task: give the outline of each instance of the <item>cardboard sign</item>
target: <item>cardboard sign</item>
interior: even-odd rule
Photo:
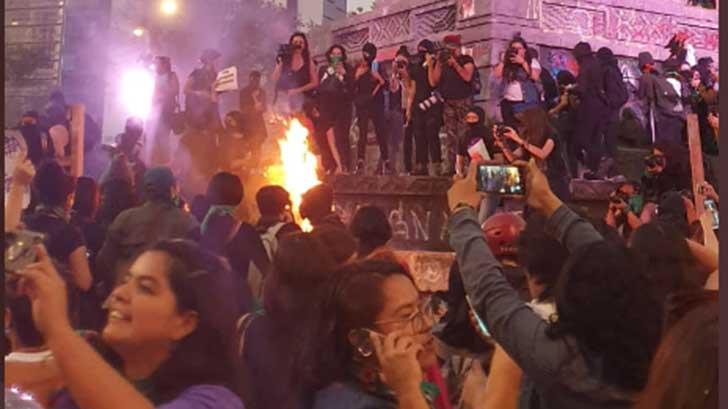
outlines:
[[[474,160],[478,162],[485,161],[490,161],[491,157],[485,145],[484,141],[481,139],[476,142],[476,143],[471,145],[468,149],[469,157],[470,155],[471,160]]]
[[[4,136],[4,183],[5,201],[8,198],[14,170],[19,159],[27,157],[27,146],[22,135],[18,130],[10,129],[5,129]],[[28,188],[23,196],[23,208],[27,208],[30,201],[30,192]]]
[[[239,89],[238,80],[238,72],[237,67],[233,66],[220,71],[217,76],[215,91],[219,92],[234,91]]]

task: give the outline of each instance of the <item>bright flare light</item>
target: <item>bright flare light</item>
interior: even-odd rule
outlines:
[[[144,28],[140,27],[136,27],[132,32],[134,36],[139,37],[143,36],[144,34]]]
[[[308,130],[297,119],[293,119],[290,123],[283,139],[278,140],[280,151],[280,164],[268,167],[265,172],[266,179],[272,184],[282,186],[290,193],[293,206],[293,212],[303,231],[312,231],[312,226],[308,220],[300,220],[299,208],[302,196],[309,189],[321,183],[317,175],[317,161],[314,155],[309,151],[307,142]]]
[[[176,1],[174,0],[164,0],[161,4],[160,8],[162,12],[163,13],[167,15],[172,15],[177,13],[178,9],[178,5]]]
[[[143,119],[147,118],[151,110],[151,105],[155,82],[151,71],[139,67],[130,69],[124,72],[122,76],[120,95],[121,95],[121,101],[128,114]]]

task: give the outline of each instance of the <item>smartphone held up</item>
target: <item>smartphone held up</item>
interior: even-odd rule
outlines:
[[[485,193],[497,194],[505,196],[524,196],[526,193],[526,186],[525,169],[521,167],[512,165],[479,165],[477,168],[476,181],[477,179],[477,191]]]

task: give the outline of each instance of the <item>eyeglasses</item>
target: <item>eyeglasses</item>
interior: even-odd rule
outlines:
[[[431,297],[421,301],[416,310],[411,313],[407,318],[390,320],[375,321],[374,324],[379,325],[408,323],[412,325],[412,330],[416,333],[420,332],[428,327],[431,320],[433,320],[435,310],[434,305],[437,301]]]

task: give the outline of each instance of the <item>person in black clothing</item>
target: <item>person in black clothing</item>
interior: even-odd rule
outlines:
[[[265,91],[261,86],[261,73],[258,71],[251,71],[248,85],[240,91],[239,100],[239,108],[242,116],[240,125],[245,138],[251,141],[251,146],[255,149],[252,156],[257,156],[260,150],[260,146],[267,138],[267,132],[263,116],[267,108],[267,97]]]
[[[82,234],[88,250],[89,266],[95,266],[95,258],[103,245],[107,229],[95,219],[100,203],[100,193],[98,185],[92,178],[84,177],[79,177],[76,182],[76,188],[70,222],[74,226],[79,229]],[[98,330],[103,326],[105,315],[100,307],[103,301],[98,295],[96,291],[90,291],[81,295],[80,324],[82,328]],[[94,288],[99,284],[97,274],[92,271]]]
[[[137,197],[139,200],[144,196],[143,178],[147,168],[141,156],[144,134],[143,121],[138,118],[131,117],[127,119],[124,132],[116,136],[116,146],[111,149],[112,159],[109,166],[100,179],[102,186],[108,178],[116,177],[117,172],[123,177],[128,177],[136,191]]]
[[[207,131],[213,131],[219,129],[221,126],[218,109],[218,102],[217,93],[214,89],[217,75],[217,70],[215,66],[216,61],[221,57],[220,53],[212,49],[206,49],[200,58],[202,66],[194,70],[189,76],[184,88],[187,119],[188,124],[192,129]]]
[[[324,168],[330,173],[339,173],[348,172],[351,168],[351,151],[349,135],[352,113],[352,97],[354,78],[353,69],[348,65],[346,52],[342,45],[332,45],[326,53],[327,64],[319,69],[319,75],[320,83],[317,89],[319,117],[316,121],[316,137]]]
[[[380,162],[376,173],[382,174],[389,173],[391,168],[389,161],[388,143],[386,139],[386,133],[384,117],[384,97],[383,88],[386,83],[379,70],[379,66],[376,61],[377,49],[373,43],[365,43],[362,52],[364,59],[357,65],[355,73],[355,100],[356,114],[358,119],[359,137],[357,145],[357,174],[365,174],[365,166],[366,148],[368,141],[369,120],[373,122],[376,136],[380,151]]]
[[[53,156],[53,149],[48,150],[50,137],[39,126],[40,115],[35,111],[28,111],[23,114],[20,125],[18,129],[24,138],[28,151],[27,157],[33,164],[36,168],[40,166],[41,162],[45,159]]]
[[[608,171],[615,167],[617,156],[617,136],[619,125],[619,115],[622,107],[613,106],[611,101],[607,101],[607,111],[605,111],[607,118],[604,129],[604,137],[605,151],[608,163],[604,164],[603,169]],[[618,62],[611,49],[603,47],[596,52],[596,57],[603,70],[605,93],[611,88],[616,89],[624,85],[621,84],[608,84],[607,81],[614,81],[621,80],[622,76],[618,64]],[[598,176],[608,176],[606,173]]]
[[[444,165],[446,174],[462,174],[465,169],[455,169],[454,163],[458,142],[463,138],[466,131],[465,116],[472,103],[473,91],[472,81],[475,70],[475,62],[471,56],[461,54],[461,37],[457,35],[445,36],[444,42],[446,48],[438,53],[437,59],[431,58],[428,67],[428,76],[431,86],[437,86],[444,100],[443,115],[443,120],[447,136],[446,144],[447,148]]]
[[[411,100],[409,118],[415,142],[415,164],[413,175],[428,175],[428,163],[432,163],[435,177],[439,175],[442,169],[441,146],[439,136],[439,131],[442,125],[442,103],[422,104],[432,96],[435,88],[430,85],[428,74],[429,68],[434,62],[434,45],[430,40],[424,39],[417,45],[417,52],[412,58],[409,67],[409,75],[412,80]]]
[[[692,183],[692,175],[690,165],[689,152],[685,147],[678,143],[667,141],[658,141],[653,147],[652,155],[645,158],[645,171],[642,178],[641,185],[645,203],[650,203],[654,204],[658,202],[663,194],[672,190],[680,191],[685,190],[692,191],[691,187]],[[649,206],[645,205],[645,211],[654,211],[654,208],[649,209]]]
[[[272,81],[275,85],[275,94],[273,102],[277,114],[289,115],[301,112],[305,101],[311,97],[311,93],[319,85],[315,63],[310,55],[310,50],[307,38],[305,34],[298,32],[292,35],[289,40],[290,54],[286,55],[279,55],[276,60],[276,66],[272,75]]]
[[[583,161],[583,157],[580,145],[575,139],[576,123],[576,110],[579,104],[579,98],[574,89],[577,80],[569,70],[562,70],[557,75],[557,81],[560,91],[559,104],[549,111],[553,124],[566,146],[567,160],[570,175],[573,179],[578,174],[578,165],[579,161]]]
[[[573,53],[579,66],[576,91],[580,99],[580,104],[576,111],[576,117],[578,121],[575,133],[575,139],[580,150],[585,150],[585,164],[589,171],[583,176],[596,179],[601,172],[599,168],[605,151],[602,137],[607,118],[605,114],[607,107],[604,97],[603,70],[596,59],[589,44],[585,42],[580,42],[575,46]]]

